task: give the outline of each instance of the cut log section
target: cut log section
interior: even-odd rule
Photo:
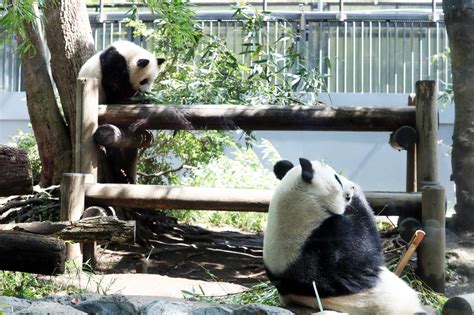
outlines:
[[[100,217],[98,218],[84,219],[72,222],[68,221],[56,222],[42,222],[24,223],[0,225],[0,231],[18,231],[44,235],[56,236],[64,240],[79,242],[89,242],[93,241],[102,242],[107,242],[126,243],[133,244],[135,241],[135,221],[123,221],[113,217]]]
[[[28,194],[32,193],[33,187],[32,171],[30,162],[25,151],[20,149],[0,145],[0,196],[6,196]]]
[[[0,231],[0,270],[4,270],[17,271],[49,275],[61,274],[65,272],[66,249],[65,242],[52,237],[14,231]]]
[[[128,128],[122,128],[109,124],[105,124],[98,127],[94,134],[94,139],[97,144],[107,147],[111,146],[125,148],[146,148],[151,147],[154,143],[154,139],[153,135],[150,131],[143,129],[139,129],[132,131]]]

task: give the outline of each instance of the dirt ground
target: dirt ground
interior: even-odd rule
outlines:
[[[263,242],[263,235],[235,231],[211,230],[196,226],[180,225],[174,227],[171,231],[155,235],[154,239],[149,240],[149,247],[155,247],[148,251],[144,247],[137,245],[131,245],[111,244],[103,246],[98,250],[98,260],[97,271],[105,273],[139,273],[143,272],[197,280],[229,282],[246,286],[250,286],[267,280],[262,262]]]
[[[97,271],[105,273],[145,273],[198,280],[228,282],[250,287],[262,281],[267,281],[262,261],[263,243],[263,235],[221,229],[209,228],[177,224],[169,230],[161,233],[154,233],[154,238],[149,240],[148,246],[153,248],[150,251],[139,245],[129,245],[111,244],[102,246],[99,250]],[[459,236],[447,230],[446,254],[447,260],[446,293],[448,297],[461,294],[474,292],[474,235],[470,234]]]

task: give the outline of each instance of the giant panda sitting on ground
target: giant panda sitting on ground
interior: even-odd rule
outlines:
[[[116,41],[101,51],[92,56],[81,68],[78,77],[80,79],[94,78],[99,80],[99,104],[130,104],[135,102],[130,98],[141,95],[144,92],[150,91],[153,83],[157,77],[160,71],[159,66],[164,63],[164,59],[155,57],[152,53],[141,47],[129,41]],[[108,168],[107,177],[109,177],[107,181],[114,183],[136,183],[136,171],[137,149],[118,148],[113,146],[104,146],[101,151],[104,152]],[[131,126],[121,126],[133,131],[143,127],[146,123],[146,118],[136,122]]]
[[[384,315],[399,315],[423,312],[416,293],[407,284],[384,267],[384,259],[381,242],[375,223],[374,215],[360,188],[345,178],[339,175],[329,166],[320,162],[300,159],[300,165],[294,167],[290,161],[279,161],[274,168],[274,172],[281,181],[277,187],[270,203],[267,226],[264,237],[264,264],[270,281],[276,286],[283,304],[287,305],[294,304],[317,308],[314,290],[312,284],[314,280],[324,308],[359,315],[379,314]]]

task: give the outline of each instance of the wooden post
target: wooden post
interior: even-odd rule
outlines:
[[[77,173],[64,173],[62,177],[61,190],[61,198],[60,221],[76,221],[80,219],[85,206],[85,181],[86,175]],[[82,257],[80,244],[66,244],[66,254],[67,260],[74,260],[77,267],[82,265]]]
[[[76,125],[78,129],[76,134],[75,157],[75,172],[92,175],[86,180],[90,183],[97,183],[97,177],[98,159],[96,146],[93,136],[98,127],[98,102],[99,98],[98,89],[98,80],[94,79],[81,79],[77,81],[76,104]],[[95,252],[95,242],[83,244],[83,253],[86,259],[90,261],[96,261]],[[82,211],[85,210],[83,206]]]
[[[407,149],[406,177],[406,192],[417,192],[417,187],[416,164],[416,149],[417,147],[416,142]],[[416,94],[411,93],[408,98],[408,106],[416,106]]]
[[[416,84],[416,127],[418,136],[417,151],[417,191],[423,190],[422,197],[422,225],[427,234],[419,249],[417,257],[418,271],[419,276],[434,290],[440,292],[444,292],[445,287],[444,253],[445,255],[445,200],[443,187],[439,186],[438,180],[437,159],[438,125],[438,117],[436,87],[436,81],[418,81]]]
[[[97,153],[96,146],[93,139],[93,136],[98,126],[98,81],[95,79],[82,79],[77,81],[76,98],[76,126],[77,128],[75,144],[74,167],[75,172],[92,175],[95,183],[97,178]]]
[[[417,166],[417,188],[419,192],[426,185],[438,183],[437,158],[438,126],[438,115],[436,89],[436,85],[435,81],[427,81],[418,81],[416,84],[416,127],[418,136],[417,155],[416,168]]]
[[[422,225],[426,235],[419,248],[418,253],[418,274],[434,291],[443,293],[445,289],[445,209],[446,205],[444,188],[439,185],[423,186],[422,197]]]

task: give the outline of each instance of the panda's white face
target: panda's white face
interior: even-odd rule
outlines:
[[[125,59],[127,63],[131,84],[134,89],[141,92],[147,92],[151,90],[152,86],[160,71],[159,67],[164,61],[164,59],[158,59],[149,51],[129,41],[120,41],[114,42],[114,46]]]
[[[268,220],[264,240],[264,260],[267,267],[273,272],[283,272],[292,261],[296,260],[305,241],[314,230],[320,226],[323,221],[334,215],[340,215],[344,213],[347,203],[347,193],[352,198],[350,189],[344,187],[344,182],[351,183],[348,179],[343,179],[327,164],[317,161],[310,161],[300,158],[300,165],[294,167],[289,161],[281,161],[276,164],[274,170],[276,175],[281,181],[274,193],[269,206]]]

